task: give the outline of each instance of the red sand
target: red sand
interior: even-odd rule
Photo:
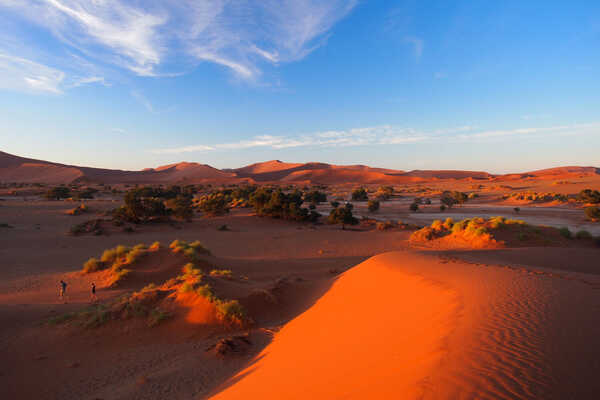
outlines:
[[[566,398],[591,399],[600,389],[598,380],[600,348],[597,341],[600,326],[589,313],[600,308],[600,297],[594,291],[600,282],[557,279],[554,275],[515,269],[468,263],[449,258],[408,252],[395,252],[375,256],[344,274],[312,308],[286,325],[250,366],[231,379],[212,399],[339,399],[450,399],[503,399]]]
[[[258,357],[256,362],[233,378],[233,385],[213,399],[269,398],[276,399],[334,399],[399,398],[416,398],[422,393],[422,381],[439,363],[444,353],[444,341],[453,327],[458,307],[456,292],[419,276],[407,274],[392,263],[381,262],[381,257],[374,257],[342,275],[332,287],[312,308],[285,326],[266,349]]]

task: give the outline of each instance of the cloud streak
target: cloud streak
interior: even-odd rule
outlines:
[[[191,0],[0,0],[0,12],[12,13],[26,23],[46,29],[67,52],[74,52],[96,66],[106,65],[123,69],[139,76],[160,76],[184,73],[205,62],[216,64],[230,71],[237,77],[244,80],[256,80],[268,64],[273,66],[301,59],[321,45],[334,25],[355,7],[357,0],[207,0],[201,1]],[[46,86],[46,91],[59,91],[54,83],[33,82],[29,85]],[[0,27],[0,34],[17,37],[16,33]],[[40,49],[29,49],[27,54],[44,52],[40,43]],[[28,58],[19,53],[11,53],[12,58]],[[41,64],[51,65],[43,60],[35,60]]]
[[[0,88],[12,90],[36,93],[45,93],[58,94],[62,93],[61,85],[65,78],[65,72],[26,59],[5,54],[0,52]]]
[[[264,135],[241,141],[208,145],[195,145],[172,148],[154,149],[150,151],[155,154],[173,154],[216,151],[237,150],[256,148],[264,148],[277,150],[286,148],[309,147],[367,146],[394,145],[401,145],[421,143],[450,143],[473,142],[539,134],[548,135],[575,135],[595,133],[600,133],[600,123],[566,125],[549,127],[518,128],[509,130],[478,130],[471,126],[463,126],[426,132],[422,132],[414,129],[397,127],[386,125],[345,130],[337,130],[317,132],[295,136],[278,136]]]

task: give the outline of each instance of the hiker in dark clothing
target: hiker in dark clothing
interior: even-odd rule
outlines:
[[[92,282],[91,287],[91,300],[92,302],[96,302],[98,300],[96,294],[96,288],[95,283]]]
[[[60,288],[60,292],[59,297],[64,300],[66,292],[67,283],[62,280],[60,282],[61,287]]]

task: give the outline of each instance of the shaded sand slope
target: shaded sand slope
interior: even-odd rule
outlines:
[[[395,398],[401,392],[408,398],[416,398],[422,390],[420,382],[439,362],[443,354],[444,340],[450,332],[457,317],[458,302],[454,291],[416,275],[408,275],[391,263],[381,262],[381,257],[373,257],[342,275],[327,293],[309,310],[285,326],[258,358],[256,362],[233,379],[235,384],[213,398],[220,399],[261,398],[294,399],[335,399]]]
[[[592,399],[600,390],[600,383],[596,377],[600,374],[600,324],[597,315],[600,305],[598,277],[590,276],[585,280],[564,280],[550,274],[538,274],[523,268],[504,268],[489,264],[469,263],[434,253],[392,252],[374,257],[345,273],[313,307],[285,326],[252,365],[232,379],[215,399],[255,398],[374,399],[402,398],[407,399],[535,399]]]

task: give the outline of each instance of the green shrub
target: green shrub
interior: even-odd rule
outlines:
[[[443,212],[446,210],[446,206],[443,204],[441,205],[440,206],[440,211]]]
[[[246,312],[242,305],[236,300],[231,300],[227,301],[217,301],[216,305],[217,311],[220,317],[227,321],[232,322],[243,322],[246,318]]]
[[[375,200],[369,200],[368,203],[368,208],[369,212],[374,212],[380,209],[380,205],[379,201]]]
[[[218,270],[220,269],[214,269],[210,271],[210,276],[215,277],[219,277],[228,279],[232,279],[233,278],[233,274],[231,270],[224,269]]]
[[[600,207],[594,207],[589,207],[585,208],[585,214],[588,219],[592,221],[599,221],[600,219]]]
[[[394,228],[396,225],[397,224],[393,221],[386,221],[384,222],[377,222],[376,227],[377,230],[386,230]]]
[[[600,191],[596,190],[588,189],[584,189],[578,194],[577,199],[578,200],[582,202],[589,203],[600,203]]]
[[[572,234],[570,230],[566,227],[561,227],[563,228],[559,228],[558,230],[561,236],[562,236],[566,238],[571,239],[572,238]]]
[[[189,293],[195,291],[194,286],[192,283],[188,282],[185,282],[180,286],[179,291],[181,293]]]
[[[449,230],[453,228],[454,222],[452,218],[448,217],[445,221],[443,225],[445,229]]]
[[[158,325],[162,322],[172,317],[172,314],[166,311],[162,310],[158,308],[154,308],[150,313],[148,321],[148,325],[149,327],[153,327]]]
[[[131,250],[129,247],[122,245],[118,245],[115,249],[116,254],[117,258],[121,258],[127,255],[127,253]]]
[[[134,248],[126,254],[125,259],[125,263],[128,264],[132,264],[134,263],[144,255],[146,254],[146,250],[141,249],[137,248],[138,249]]]
[[[322,202],[326,202],[327,198],[326,194],[317,190],[315,190],[304,194],[304,200],[307,202],[314,204],[319,204]]]
[[[358,219],[354,217],[352,213],[352,208],[353,210],[352,204],[348,203],[343,207],[339,207],[332,209],[326,221],[330,224],[342,224],[343,226],[348,225],[355,225],[359,223]]]
[[[351,197],[353,201],[366,201],[368,200],[368,196],[367,191],[362,187],[356,189],[352,191]]]
[[[191,196],[185,195],[180,195],[172,199],[166,201],[166,206],[172,215],[178,218],[188,221],[192,219],[194,212],[192,200]]]
[[[92,257],[85,262],[83,266],[83,272],[86,273],[90,273],[98,271],[102,269],[103,265],[101,261],[97,259]]]
[[[257,215],[299,221],[316,221],[321,215],[313,210],[301,206],[304,202],[302,192],[295,190],[290,193],[285,193],[280,189],[272,189],[264,187],[255,191],[250,197],[249,202],[254,208]]]
[[[575,235],[576,238],[579,239],[591,239],[592,237],[591,233],[585,230],[579,230]]]
[[[212,194],[205,195],[199,198],[196,204],[199,209],[208,215],[214,216],[223,215],[229,212],[229,202],[227,196],[223,193],[210,193]]]
[[[196,292],[198,296],[204,297],[210,301],[214,301],[216,298],[211,288],[207,283],[196,288]]]
[[[70,190],[68,187],[62,186],[58,186],[60,187],[56,187],[49,190],[45,193],[44,197],[49,200],[59,200],[61,199],[70,197]]]
[[[103,252],[100,260],[105,263],[113,263],[117,258],[117,253],[116,249],[108,249]]]
[[[409,210],[412,212],[417,212],[419,209],[419,205],[415,202],[414,202],[409,206]]]

